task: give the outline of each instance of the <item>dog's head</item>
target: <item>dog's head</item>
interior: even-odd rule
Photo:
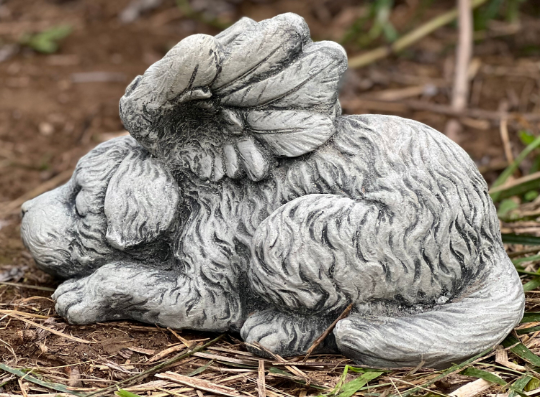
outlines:
[[[154,158],[131,137],[122,137],[101,144],[80,160],[72,177],[68,183],[23,204],[22,209],[23,216],[21,230],[23,241],[41,268],[59,277],[68,277],[87,273],[109,261],[136,256],[141,249],[152,250],[158,235],[169,232],[176,216],[180,196],[177,184],[165,166]]]

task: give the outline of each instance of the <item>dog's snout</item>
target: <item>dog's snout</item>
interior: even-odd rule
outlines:
[[[25,202],[24,202],[21,207],[21,217],[25,217],[23,216],[30,210],[33,205],[34,200],[29,200]]]

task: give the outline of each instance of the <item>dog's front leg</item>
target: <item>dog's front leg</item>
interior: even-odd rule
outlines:
[[[138,264],[122,262],[116,262],[103,266],[91,275],[83,278],[69,280],[60,285],[53,295],[56,305],[56,311],[73,324],[85,324],[113,320],[130,319],[177,329],[184,328],[215,331],[224,331],[233,326],[234,318],[230,314],[230,298],[226,296],[214,297],[214,302],[208,302],[211,298],[203,286],[178,272],[152,269]]]

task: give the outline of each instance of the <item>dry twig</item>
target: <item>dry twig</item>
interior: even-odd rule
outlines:
[[[316,339],[311,346],[307,351],[305,356],[303,360],[305,363],[309,357],[312,353],[319,345],[329,334],[334,328],[339,321],[347,317],[355,304],[351,303],[346,308],[337,319],[333,321],[331,325]]]
[[[398,53],[438,29],[450,23],[456,19],[458,15],[458,11],[455,9],[440,15],[417,28],[397,40],[390,46],[383,46],[358,56],[349,59],[349,68],[359,68],[367,65],[384,58],[392,54]],[[485,3],[488,0],[473,0],[471,4],[471,8],[474,9]]]
[[[471,0],[458,0],[459,39],[456,51],[456,62],[451,105],[452,109],[461,112],[466,106],[468,100],[469,86],[469,67],[472,55],[473,32],[472,21]],[[451,139],[455,141],[459,141],[459,134],[462,128],[460,122],[454,119],[452,119],[447,122],[445,134]]]
[[[258,375],[257,384],[259,397],[264,397],[266,396],[265,377],[265,369],[264,360],[259,360]]]
[[[220,385],[201,379],[199,379],[182,375],[172,372],[168,372],[161,374],[157,374],[156,377],[176,382],[201,390],[207,391],[212,393],[226,396],[231,397],[239,397],[244,395],[234,389],[229,387]]]

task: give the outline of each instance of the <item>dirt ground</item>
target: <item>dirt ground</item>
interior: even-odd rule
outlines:
[[[165,349],[197,341],[201,343],[215,335],[183,332],[178,336],[168,330],[127,322],[75,327],[55,316],[51,293],[58,283],[35,268],[19,237],[19,206],[23,200],[65,181],[79,158],[97,144],[124,131],[118,115],[118,101],[128,83],[185,36],[195,33],[217,34],[221,22],[230,22],[244,15],[259,20],[287,11],[295,12],[306,18],[315,39],[341,41],[348,29],[365,10],[366,2],[347,0],[284,0],[280,1],[208,0],[192,1],[193,14],[188,15],[171,0],[164,1],[156,8],[144,12],[132,23],[123,23],[118,19],[130,0],[0,0],[0,283],[0,362],[18,368],[32,368],[48,380],[88,391],[108,386],[150,367],[149,358]],[[470,70],[471,92],[467,112],[458,116],[463,130],[456,138],[478,165],[488,182],[492,182],[507,164],[500,133],[500,111],[522,115],[508,119],[511,148],[515,157],[524,147],[517,134],[524,129],[534,136],[540,135],[540,16],[537,5],[531,1],[523,7],[518,25],[495,20],[477,38]],[[451,95],[456,36],[456,28],[449,24],[400,54],[347,73],[340,99],[345,113],[384,113],[410,117],[444,131],[449,118],[448,106]],[[200,376],[215,381],[237,376],[222,383],[249,393],[256,393],[257,364],[232,335],[224,338],[209,351],[231,358],[249,360],[243,364],[217,360]],[[413,22],[420,23],[453,8],[453,1],[435,1],[418,16],[415,11],[419,1],[400,1],[392,14],[392,21],[399,30],[408,30]],[[65,24],[73,28],[53,54],[41,54],[21,44],[21,37]],[[276,373],[267,377],[267,395],[317,395],[317,389],[302,386],[302,375],[295,379]],[[348,360],[341,356],[313,357],[335,367],[306,371],[315,385],[333,389]],[[51,393],[47,389],[0,372],[0,393]],[[208,363],[208,358],[194,356],[169,369],[185,374]],[[437,390],[444,393],[467,381],[466,377],[457,374],[449,383],[436,383]],[[350,58],[363,52],[357,45],[347,44]],[[191,387],[171,395],[202,395]],[[540,228],[529,226],[529,234],[540,235]],[[65,335],[82,339],[91,343],[78,343]],[[160,395],[151,388],[139,392]],[[420,370],[418,374],[429,375],[430,370]],[[532,164],[524,161],[522,171]],[[12,315],[14,310],[28,315]],[[222,349],[244,352],[231,353]]]

